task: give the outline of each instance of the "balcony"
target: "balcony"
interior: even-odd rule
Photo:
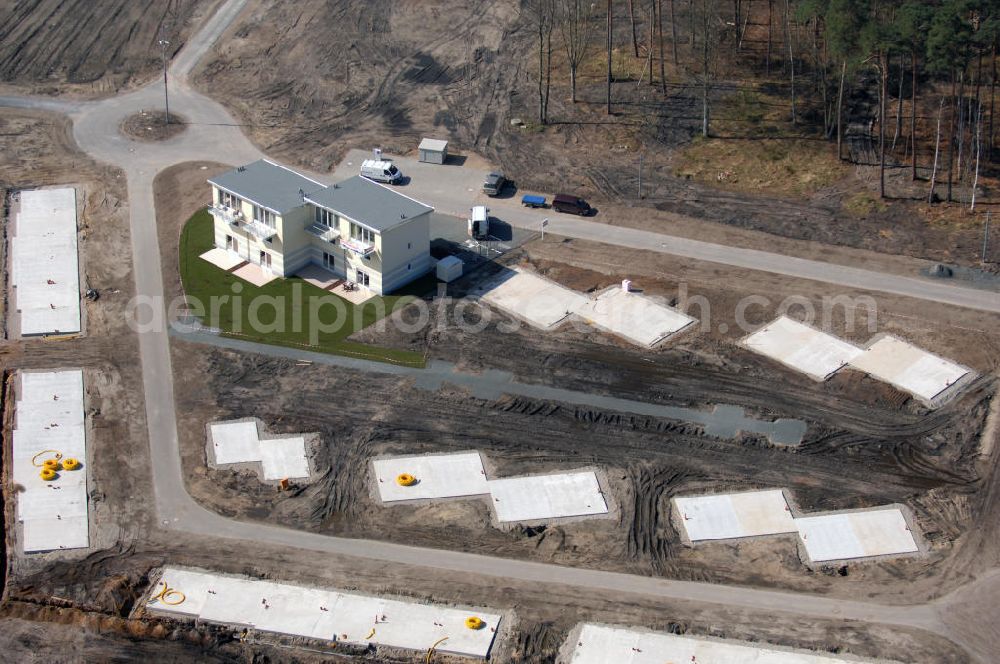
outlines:
[[[242,212],[222,205],[214,206],[209,206],[209,211],[216,217],[235,228],[241,230],[254,237],[260,240],[267,240],[277,235],[277,229],[255,220],[247,221]]]
[[[340,232],[335,228],[327,226],[321,223],[314,223],[306,228],[306,232],[326,242],[333,242],[340,237]]]
[[[210,205],[209,210],[212,215],[219,218],[227,224],[234,225],[244,217],[242,211],[234,209],[224,205]]]
[[[374,252],[375,248],[374,243],[362,241],[362,240],[351,238],[341,238],[341,245],[352,252],[362,256],[367,256]]]

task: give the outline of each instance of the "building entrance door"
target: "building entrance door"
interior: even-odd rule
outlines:
[[[370,279],[368,274],[358,268],[356,276],[356,281],[359,285],[363,286],[368,287],[370,283]]]
[[[260,253],[260,265],[269,269],[271,268],[271,255],[265,251],[261,250]]]

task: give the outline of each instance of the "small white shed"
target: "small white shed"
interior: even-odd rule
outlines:
[[[428,163],[443,164],[447,158],[447,153],[448,141],[429,138],[424,138],[419,145],[419,161]]]
[[[447,283],[455,280],[461,277],[463,273],[463,261],[454,255],[443,258],[437,262],[436,271],[437,279]]]

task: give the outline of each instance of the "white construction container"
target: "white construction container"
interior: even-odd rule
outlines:
[[[437,262],[436,273],[438,280],[445,282],[451,282],[461,277],[463,273],[463,262],[455,256],[447,256]]]
[[[439,164],[444,164],[447,158],[448,141],[429,138],[423,138],[418,148],[420,162]]]

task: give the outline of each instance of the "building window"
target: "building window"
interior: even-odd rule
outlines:
[[[336,222],[335,215],[332,211],[317,207],[315,209],[315,221],[318,223],[328,227],[334,227]]]
[[[352,222],[351,225],[351,238],[363,242],[374,244],[374,240],[375,236],[374,232],[370,230]]]
[[[335,259],[334,255],[323,252],[323,263],[325,268],[332,271],[335,267]]]
[[[410,270],[411,269],[411,265],[409,262],[407,265],[407,270]]]
[[[220,204],[226,207],[239,210],[242,205],[242,200],[238,197],[228,192],[222,191],[220,189],[219,194]]]
[[[409,241],[407,244],[407,248],[408,250],[411,249],[411,244]]]
[[[254,204],[253,209],[253,216],[255,221],[266,225],[272,228],[276,228],[276,217],[275,213]]]

